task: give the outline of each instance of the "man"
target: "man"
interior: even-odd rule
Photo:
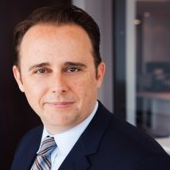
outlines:
[[[155,141],[126,122],[119,120],[104,107],[97,99],[97,90],[101,85],[104,76],[105,66],[100,57],[99,47],[100,41],[100,35],[98,26],[90,16],[82,10],[74,6],[69,6],[64,5],[60,6],[45,7],[35,11],[25,20],[16,27],[14,36],[16,53],[16,62],[13,68],[14,76],[21,91],[24,92],[29,103],[41,120],[43,125],[32,130],[25,135],[18,146],[12,166],[12,170],[34,170],[38,169],[65,170],[114,170],[169,170],[170,164],[169,156],[165,152]],[[47,145],[51,142],[53,144],[43,150],[45,144]],[[50,154],[46,155],[46,150],[50,150]]]

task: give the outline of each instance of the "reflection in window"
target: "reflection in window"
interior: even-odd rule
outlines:
[[[137,110],[136,115],[137,126],[143,129],[150,134],[155,137],[164,137],[170,135],[170,84],[170,62],[169,57],[170,51],[169,47],[170,43],[170,14],[169,1],[149,1],[137,0],[136,5],[136,18],[134,22],[136,26],[136,41],[137,45],[136,50],[136,70],[137,74],[136,79],[137,101],[136,105]]]

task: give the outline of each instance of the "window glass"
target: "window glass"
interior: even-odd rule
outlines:
[[[135,26],[136,42],[136,97],[136,125],[144,130],[154,137],[165,137],[170,135],[170,71],[170,13],[170,1],[164,0],[154,0],[150,1],[142,0],[136,0],[136,14],[134,22]]]

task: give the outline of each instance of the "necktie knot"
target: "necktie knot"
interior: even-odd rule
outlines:
[[[47,155],[48,155],[56,148],[56,144],[55,141],[53,137],[46,137],[43,142],[41,146],[40,150],[38,154],[38,156]]]

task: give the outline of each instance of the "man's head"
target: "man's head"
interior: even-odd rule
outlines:
[[[91,18],[81,10],[74,7],[67,7],[63,6],[61,7],[49,7],[41,9],[31,15],[33,20],[41,20],[36,18],[41,18],[42,21],[35,24],[28,20],[20,24],[17,30],[21,29],[24,34],[19,31],[16,35],[17,39],[17,51],[19,58],[19,64],[13,66],[13,72],[16,80],[21,91],[25,93],[27,99],[30,105],[41,119],[43,123],[49,132],[55,134],[73,127],[80,123],[89,116],[94,108],[97,98],[97,90],[100,86],[102,82],[105,70],[105,64],[98,58],[99,52],[95,53],[94,51],[99,48],[96,41],[92,42],[92,35],[89,35],[87,31],[80,25],[73,22],[74,21],[63,23],[58,23],[51,22],[52,18],[51,17],[56,14],[61,22],[63,15],[66,15],[68,19],[72,11],[77,11],[77,21],[86,18],[86,24],[88,24],[88,17],[91,23],[93,22]],[[59,18],[58,10],[66,12],[61,12]],[[49,13],[54,13],[50,18]],[[88,25],[89,30],[94,30]],[[74,13],[74,17],[76,20],[76,13]],[[99,32],[94,34],[99,36]],[[81,15],[85,15],[86,17],[81,17]],[[27,25],[26,29],[23,25]],[[47,22],[43,22],[44,19]],[[35,19],[33,16],[36,15]]]
[[[85,30],[89,37],[91,41],[93,48],[93,53],[94,61],[96,68],[100,64],[101,60],[100,53],[100,32],[98,26],[91,16],[89,16],[86,12],[81,9],[76,7],[77,6],[64,5],[54,6],[45,7],[35,10],[29,17],[19,24],[18,25],[15,29],[14,34],[14,43],[15,49],[16,63],[19,67],[20,61],[20,45],[25,34],[30,28],[38,24],[42,23],[46,24],[48,23],[53,24],[57,26],[65,25],[69,25],[73,24],[77,25],[81,27]]]

